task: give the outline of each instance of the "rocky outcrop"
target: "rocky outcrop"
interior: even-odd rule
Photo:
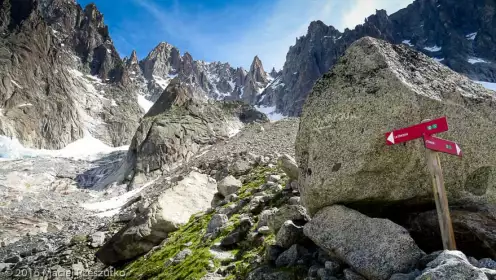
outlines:
[[[147,252],[167,237],[168,233],[175,231],[181,225],[187,222],[191,215],[205,210],[210,206],[210,202],[217,190],[217,186],[214,180],[206,175],[196,172],[191,172],[189,175],[175,185],[168,189],[158,198],[156,202],[152,203],[145,213],[134,218],[130,223],[111,238],[95,255],[104,263],[108,265],[114,265],[136,257]]]
[[[424,253],[418,247],[405,229],[389,220],[381,219],[372,219],[358,212],[339,205],[335,205],[321,210],[304,228],[304,233],[320,247],[349,265],[355,270],[368,279],[388,279],[393,273],[406,272],[413,270]]]
[[[319,21],[311,22],[306,35],[298,38],[293,46],[288,51],[281,76],[268,86],[262,95],[265,96],[260,104],[269,105],[277,105],[277,110],[287,115],[296,116],[300,114],[306,98],[315,82],[335,65],[338,59],[353,42],[365,36],[369,36],[397,44],[403,43],[422,52],[448,66],[454,70],[476,80],[496,82],[496,74],[495,51],[496,31],[494,27],[496,4],[492,1],[471,2],[451,0],[416,0],[407,7],[389,16],[384,10],[378,10],[375,14],[368,17],[362,25],[358,25],[353,29],[345,29],[343,33]]]
[[[19,139],[27,147],[58,149],[89,134],[113,146],[128,144],[137,126],[140,113],[136,98],[128,86],[128,80],[121,61],[113,45],[101,15],[94,5],[88,5],[84,10],[74,2],[58,0],[42,1],[28,0],[24,1],[3,1],[0,10],[3,19],[0,29],[0,58],[2,62],[0,68],[0,104],[0,134]]]
[[[463,162],[451,157],[442,157],[445,183],[451,205],[473,203],[495,203],[495,191],[491,183],[473,174],[491,174],[480,170],[496,167],[492,146],[496,146],[494,128],[496,118],[493,93],[423,55],[403,45],[393,45],[368,37],[356,42],[350,47],[331,72],[327,74],[316,84],[305,105],[302,115],[296,145],[300,174],[300,188],[302,201],[312,214],[326,206],[337,203],[352,204],[356,207],[373,204],[378,206],[390,203],[430,204],[432,199],[430,178],[424,163],[425,153],[420,140],[390,147],[385,145],[384,132],[418,123],[427,118],[433,119],[445,115],[449,119],[450,129],[443,137],[456,140],[465,152]],[[471,125],[476,120],[478,126]],[[480,183],[474,184],[473,179]]]
[[[208,146],[235,135],[245,123],[260,122],[268,121],[267,117],[250,106],[239,102],[219,102],[202,99],[198,96],[196,91],[189,85],[182,82],[178,79],[174,79],[167,89],[151,108],[142,121],[136,132],[129,149],[127,159],[121,163],[120,167],[108,177],[99,182],[97,188],[102,188],[115,181],[121,182],[130,176],[135,179],[140,179],[135,176],[157,172],[168,172],[193,159],[195,155]]]

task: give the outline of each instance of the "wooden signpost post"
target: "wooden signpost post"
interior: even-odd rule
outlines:
[[[427,165],[431,175],[433,186],[433,190],[443,244],[443,248],[449,250],[456,250],[456,245],[449,211],[449,207],[445,188],[441,165],[438,152],[442,152],[462,157],[461,148],[455,142],[435,137],[431,135],[449,130],[446,117],[433,120],[426,120],[419,124],[385,133],[387,145],[392,145],[409,141],[423,137],[426,154]]]

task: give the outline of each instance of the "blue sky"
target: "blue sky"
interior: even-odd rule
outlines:
[[[345,27],[352,28],[356,25],[363,23],[365,17],[375,12],[376,9],[385,9],[390,14],[414,1],[412,0],[246,0],[96,0],[76,0],[83,6],[93,1],[104,15],[105,22],[109,27],[111,36],[121,56],[129,56],[132,50],[136,49],[141,60],[160,42],[165,41],[175,46],[183,53],[187,51],[197,60],[229,62],[233,66],[249,67],[255,55],[260,57],[267,71],[274,66],[278,69],[282,68],[289,47],[294,44],[297,37],[305,35],[310,22],[319,19],[328,25],[332,25],[342,31]]]

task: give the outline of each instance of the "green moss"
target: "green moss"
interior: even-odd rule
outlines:
[[[253,170],[249,178],[248,179],[248,183],[244,184],[240,189],[238,192],[238,196],[242,199],[251,196],[251,191],[259,187],[265,183],[267,174],[273,173],[277,171],[277,168],[271,168],[260,166]]]
[[[214,239],[203,240],[208,223],[213,214],[194,215],[187,223],[179,228],[179,230],[171,234],[169,238],[162,248],[149,255],[143,256],[127,265],[123,269],[126,275],[126,279],[159,279],[176,280],[201,279],[208,271],[211,261],[214,262],[215,267],[220,267],[220,261],[215,259],[210,252],[210,248],[216,243],[220,241],[239,226],[240,218],[240,213],[231,216],[228,225],[222,229],[218,236]],[[259,266],[263,258],[264,253],[267,247],[275,242],[275,235],[263,237],[262,242],[252,242],[244,241],[238,247],[229,251],[236,256],[235,269],[227,279],[243,279],[249,271]],[[265,179],[267,175],[278,171],[277,168],[270,168],[259,166],[252,171],[248,178],[248,183],[244,184],[238,193],[239,198],[246,198],[250,196],[253,190],[258,188],[265,183]],[[168,261],[185,248],[189,248],[193,253],[188,256],[179,264],[173,264]],[[271,203],[278,204],[282,196],[276,195]],[[256,230],[256,222],[255,224],[250,231]],[[186,247],[187,242],[192,244]]]
[[[211,243],[201,241],[207,225],[211,218],[212,214],[197,217],[193,216],[188,223],[172,234],[164,246],[159,250],[155,252],[148,258],[144,256],[133,262],[124,268],[126,275],[126,279],[169,279],[173,280],[186,279],[199,279],[206,274],[211,256],[209,250]],[[178,253],[185,248],[189,248],[193,253],[188,256],[180,264],[172,264],[166,265],[169,259],[174,257]],[[191,243],[189,247],[184,244]]]
[[[258,246],[253,246],[253,244],[245,243],[243,247],[237,252],[236,257],[238,261],[235,262],[235,269],[231,275],[232,279],[245,279],[248,273],[260,265],[264,255],[265,251],[268,246],[275,244],[275,235],[271,233],[271,235],[264,237],[264,241]]]

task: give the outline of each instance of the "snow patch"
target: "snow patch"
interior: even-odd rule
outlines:
[[[412,44],[411,45],[411,40],[403,40],[402,43],[407,45],[411,47],[415,46]]]
[[[139,94],[138,95],[137,100],[140,107],[147,113],[151,107],[152,107],[154,103],[146,99],[143,95]]]
[[[91,211],[98,212],[94,216],[103,217],[110,217],[120,212],[120,208],[126,204],[129,201],[136,195],[146,188],[153,184],[157,179],[155,179],[145,184],[139,188],[130,191],[123,194],[119,196],[114,197],[107,200],[98,202],[90,203],[85,203],[81,204],[82,207]]]
[[[424,47],[424,49],[430,52],[436,52],[441,50],[443,48],[441,47],[440,47],[436,45],[435,46],[429,47]]]
[[[468,34],[464,37],[466,37],[466,39],[471,40],[475,40],[476,37],[478,33],[476,32]]]
[[[489,62],[484,60],[480,58],[472,57],[474,58],[469,58],[467,61],[472,64],[479,63],[489,63]]]
[[[7,159],[18,159],[34,157],[44,157],[42,156],[80,159],[86,159],[88,160],[97,158],[102,154],[107,154],[116,151],[128,150],[129,146],[116,147],[116,148],[108,146],[99,140],[93,137],[87,132],[86,132],[84,137],[69,144],[62,149],[58,150],[34,149],[30,148],[26,148],[15,138],[12,139],[6,136],[0,135],[0,158]]]
[[[276,110],[276,106],[255,106],[256,109],[261,112],[267,115],[270,121],[277,121],[282,119],[286,117],[280,113],[277,113]]]
[[[270,84],[270,87],[273,89],[277,89],[278,87],[282,87],[286,85],[283,83],[282,82],[282,77],[281,79],[280,77],[275,80],[274,81],[274,82]]]
[[[153,75],[153,78],[156,83],[164,90],[166,89],[170,82],[170,79],[165,79],[161,77]]]
[[[33,104],[29,103],[24,103],[17,106],[19,108],[30,106],[33,106]]]
[[[473,81],[480,84],[484,87],[490,90],[496,91],[496,83],[487,82],[481,81]]]

